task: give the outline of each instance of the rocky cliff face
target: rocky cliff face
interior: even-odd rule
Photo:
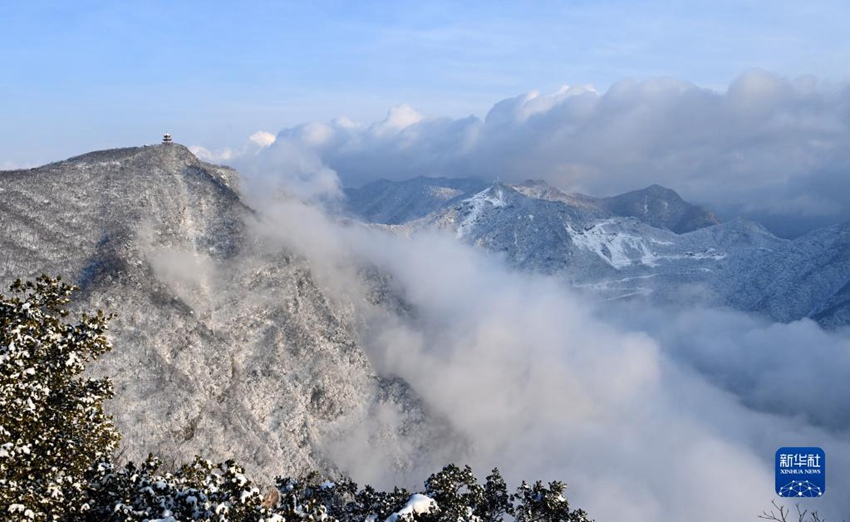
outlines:
[[[210,459],[235,458],[266,477],[318,467],[333,469],[333,452],[345,451],[346,444],[376,445],[398,466],[410,465],[429,435],[429,422],[422,406],[404,383],[377,376],[357,339],[352,308],[337,304],[316,284],[307,261],[281,248],[271,248],[249,232],[256,215],[240,198],[235,171],[201,162],[178,143],[92,153],[32,170],[0,172],[0,219],[5,233],[0,238],[0,280],[4,283],[45,273],[58,275],[83,287],[76,307],[118,312],[111,328],[115,349],[91,371],[112,377],[117,397],[108,406],[124,437],[124,458],[138,459],[152,451],[182,462],[199,453]],[[392,412],[393,422],[379,420],[376,411]]]

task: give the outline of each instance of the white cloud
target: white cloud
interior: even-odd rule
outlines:
[[[521,478],[567,481],[570,502],[586,509],[598,520],[656,521],[664,519],[700,522],[754,519],[773,499],[773,453],[782,445],[816,445],[826,448],[832,470],[850,468],[850,452],[841,376],[850,370],[848,332],[827,333],[808,321],[786,325],[770,325],[736,312],[717,310],[678,311],[603,307],[577,296],[553,280],[509,272],[493,258],[442,235],[398,237],[364,227],[336,224],[315,207],[289,200],[265,207],[264,244],[276,241],[308,257],[319,282],[338,299],[356,304],[364,329],[360,334],[374,364],[383,373],[401,376],[411,384],[436,414],[445,416],[470,443],[466,452],[443,448],[439,439],[431,443],[435,455],[470,463],[480,475],[497,465],[514,484]],[[366,307],[363,288],[353,283],[357,264],[376,266],[390,276],[391,288],[411,307],[412,319]],[[360,481],[384,483],[386,461],[381,448],[370,446],[353,433],[348,450],[336,448],[341,464]],[[828,495],[815,507],[828,518],[846,516],[850,503],[843,495]],[[837,492],[850,487],[844,476],[831,474],[828,488]],[[410,483],[418,482],[434,468],[411,470]]]
[[[274,145],[262,154],[245,154],[232,159],[231,162],[247,180],[247,195],[257,204],[265,206],[269,198],[274,199],[284,194],[288,197],[293,197],[310,202],[335,200],[341,197],[341,186],[336,173],[322,164],[316,153],[311,149],[306,141],[279,137],[275,140]]]
[[[300,139],[306,144],[315,147],[321,146],[328,142],[333,137],[334,133],[333,128],[325,124],[319,123],[310,123],[300,129]]]
[[[377,248],[366,240],[371,258],[381,258],[418,314],[416,326],[402,324],[379,331],[374,346],[384,369],[403,376],[474,443],[471,460],[480,470],[499,465],[511,478],[538,476],[563,479],[572,485],[574,502],[587,507],[599,520],[696,520],[745,519],[760,512],[772,491],[772,454],[779,445],[826,445],[838,466],[850,462],[850,447],[845,432],[829,432],[813,426],[813,420],[839,423],[845,393],[834,387],[838,375],[849,369],[846,337],[825,333],[814,324],[766,327],[740,314],[712,312],[702,321],[657,313],[648,324],[624,316],[615,324],[607,311],[592,313],[592,304],[578,299],[552,281],[509,274],[445,238],[417,238],[391,248]],[[700,374],[712,363],[725,369],[725,382],[711,386]],[[824,345],[803,364],[783,366],[782,361],[794,361],[802,346]],[[825,508],[849,508],[840,499]],[[707,492],[722,488],[722,501]],[[779,413],[775,416],[756,412],[766,410]]]
[[[5,170],[21,170],[34,168],[40,165],[30,162],[21,163],[9,161],[0,162],[0,171]]]
[[[271,145],[275,142],[276,138],[274,134],[264,131],[257,131],[249,137],[250,142],[255,143],[258,147],[263,148],[267,147]]]
[[[241,146],[237,151],[227,147],[217,150],[210,150],[202,146],[196,145],[188,147],[191,152],[197,156],[201,160],[213,163],[226,163],[234,161],[240,158],[254,156],[275,143],[277,137],[272,133],[260,130],[252,134]]]
[[[393,107],[384,121],[363,127],[339,121],[284,129],[279,135],[300,140],[338,173],[344,185],[359,185],[375,179],[405,179],[416,175],[467,176],[514,181],[530,178],[542,178],[561,188],[598,195],[610,195],[658,183],[678,190],[685,198],[710,205],[729,214],[744,212],[754,217],[779,218],[811,217],[820,224],[850,217],[850,89],[825,88],[814,77],[787,79],[757,69],[743,74],[722,91],[706,89],[687,82],[664,78],[645,81],[621,81],[601,94],[589,86],[565,87],[550,95],[532,93],[497,102],[483,120],[473,117],[463,119],[425,118],[408,106]]]
[[[195,145],[188,147],[193,154],[203,161],[214,163],[222,163],[233,159],[234,155],[233,151],[229,148],[226,147],[216,151],[212,151],[204,147]]]
[[[379,136],[400,131],[422,121],[423,117],[409,105],[403,104],[391,108],[385,120],[375,125],[372,129],[373,133]]]

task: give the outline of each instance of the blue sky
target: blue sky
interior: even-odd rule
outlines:
[[[307,121],[326,121],[341,115],[362,122],[381,120],[391,106],[407,102],[426,116],[482,116],[499,100],[534,90],[553,92],[562,84],[592,84],[602,91],[618,80],[668,76],[721,90],[741,72],[756,67],[789,77],[810,74],[837,85],[848,79],[850,40],[844,34],[850,13],[847,1],[720,0],[709,2],[619,1],[461,2],[187,2],[5,1],[0,3],[0,167],[40,164],[95,149],[155,142],[166,129],[180,142],[209,148],[236,147],[255,130],[273,131]]]

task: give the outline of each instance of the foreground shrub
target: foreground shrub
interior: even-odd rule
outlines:
[[[108,318],[101,312],[72,321],[67,321],[68,313],[64,308],[74,288],[45,275],[33,282],[16,282],[11,286],[12,296],[0,298],[0,516],[33,520],[53,520],[82,515],[90,507],[86,500],[86,473],[96,462],[109,456],[119,442],[119,435],[110,419],[103,411],[103,401],[113,396],[109,380],[80,377],[87,362],[97,359],[112,347],[104,335]]]

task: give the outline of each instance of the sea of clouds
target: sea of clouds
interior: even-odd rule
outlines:
[[[487,165],[499,165],[501,176],[544,178],[591,192],[617,191],[655,182],[693,189],[706,200],[723,195],[724,182],[737,188],[731,200],[749,195],[757,206],[792,197],[756,165],[764,161],[786,169],[786,180],[814,189],[825,174],[803,169],[805,161],[824,166],[835,158],[816,158],[812,143],[793,144],[782,128],[807,129],[835,147],[840,133],[823,122],[841,119],[822,107],[828,97],[808,81],[786,81],[761,73],[749,73],[720,94],[672,81],[620,84],[604,95],[585,89],[542,98],[527,96],[499,103],[485,120],[427,121],[408,108],[395,109],[386,121],[367,128],[345,123],[287,129],[260,154],[243,156],[239,166],[247,178],[246,192],[262,215],[262,235],[309,258],[318,280],[330,294],[364,301],[356,266],[375,266],[390,277],[393,291],[414,311],[410,314],[364,312],[363,342],[378,371],[406,379],[435,413],[446,417],[468,444],[461,454],[434,447],[434,454],[471,464],[481,477],[497,465],[514,486],[521,479],[565,480],[571,502],[600,521],[753,520],[774,500],[773,454],[780,446],[820,446],[826,451],[829,468],[826,497],[803,504],[834,520],[850,515],[850,499],[840,493],[850,487],[850,418],[845,407],[850,396],[850,331],[827,332],[809,320],[779,325],[732,310],[694,307],[662,308],[598,302],[545,277],[513,272],[485,252],[436,233],[405,237],[331,217],[324,209],[343,198],[341,186],[382,177],[401,179],[415,174],[484,175]],[[380,484],[387,474],[379,447],[363,451],[362,439],[332,449],[339,464],[358,480]],[[724,143],[735,143],[739,153],[716,160],[738,168],[735,175],[721,170],[711,176],[696,168],[680,179],[676,174],[687,156],[707,158]],[[615,170],[558,169],[557,158],[572,158],[553,143]],[[787,165],[767,157],[783,143],[797,149],[784,151],[789,161],[805,149],[808,160]],[[416,484],[435,469],[409,469],[409,484]],[[736,124],[737,139],[719,128],[749,114]],[[767,137],[770,126],[777,127],[775,140],[744,139],[754,134]],[[843,210],[842,193],[822,194]],[[770,108],[778,105],[793,111],[785,120]],[[605,157],[616,145],[624,147],[623,156]],[[678,141],[661,146],[662,138],[679,134]],[[418,170],[423,158],[436,170]],[[501,162],[486,156],[485,151],[501,155]],[[761,100],[761,106],[748,107],[749,99]],[[706,137],[705,152],[694,143]]]

